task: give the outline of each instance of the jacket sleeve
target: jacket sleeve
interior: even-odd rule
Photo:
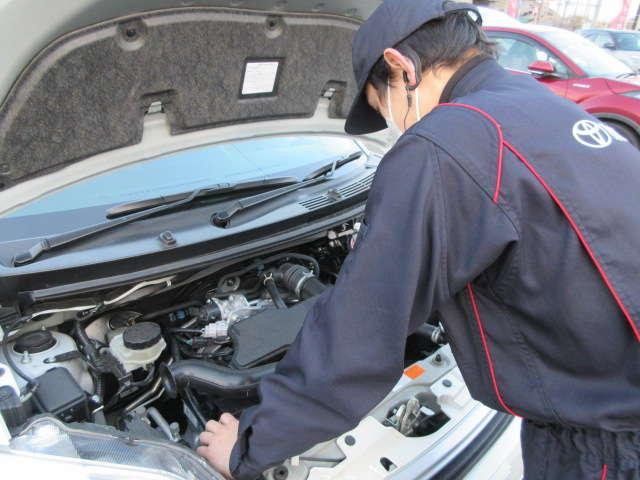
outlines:
[[[354,248],[345,261],[335,286],[323,294],[307,317],[301,332],[273,374],[263,379],[260,386],[261,403],[245,411],[240,420],[239,438],[232,452],[231,471],[237,480],[254,479],[266,469],[317,444],[349,430],[391,390],[403,372],[406,337],[454,294],[448,282],[447,272],[455,271],[456,278],[474,278],[495,260],[513,237],[510,225],[485,193],[470,178],[454,185],[446,197],[440,163],[444,152],[424,138],[406,133],[380,163],[367,203],[364,222]],[[466,229],[477,231],[478,217],[465,226],[464,214],[452,215],[460,225],[447,226],[447,208],[457,208],[456,204],[469,204],[496,218],[485,219],[496,228],[480,229],[486,238],[477,238],[454,248],[459,265],[449,265],[450,231],[464,234]],[[467,178],[463,172],[454,178]],[[463,252],[463,247],[474,251]]]

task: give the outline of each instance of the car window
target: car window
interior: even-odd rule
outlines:
[[[528,67],[536,61],[547,61],[553,64],[556,70],[556,74],[563,78],[570,77],[568,68],[561,60],[551,53],[545,48],[532,42],[527,41],[510,36],[492,36],[492,39],[497,43],[498,51],[498,61],[503,67],[520,72],[529,72]]]
[[[563,30],[555,29],[557,30],[542,31],[538,34],[549,42],[581,68],[589,77],[598,77],[615,78],[633,74],[633,70],[623,62],[619,60],[608,51],[600,48],[589,40],[575,33]]]
[[[250,180],[284,176],[302,177],[336,155],[346,155],[359,149],[354,140],[346,137],[310,136],[274,137],[194,148],[147,160],[115,169],[103,174],[83,180],[40,198],[4,216],[11,217],[74,210],[82,208],[105,206],[184,192],[218,183],[233,183]]]
[[[640,51],[640,33],[636,34],[637,33],[626,32],[623,32],[616,34],[617,46],[618,50],[633,51]]]
[[[602,48],[613,43],[614,43],[613,40],[609,34],[605,33],[599,33],[589,38],[597,45]]]

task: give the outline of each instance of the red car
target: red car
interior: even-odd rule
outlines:
[[[580,35],[564,30],[552,27],[528,25],[520,26],[486,27],[487,33],[498,44],[499,60],[502,66],[517,73],[530,74],[549,87],[556,93],[580,104],[583,108],[609,125],[635,145],[640,147],[640,76],[624,63]]]

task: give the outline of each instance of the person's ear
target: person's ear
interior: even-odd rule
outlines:
[[[383,55],[386,62],[393,71],[401,75],[404,79],[407,86],[415,88],[417,85],[416,67],[413,61],[408,57],[404,55],[394,48],[387,48]]]

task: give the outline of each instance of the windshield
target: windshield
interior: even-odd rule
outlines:
[[[83,208],[113,205],[183,192],[219,183],[235,183],[244,181],[285,176],[293,176],[299,179],[337,155],[348,155],[360,149],[353,140],[345,137],[325,136],[298,136],[294,137],[274,137],[195,148],[147,160],[119,168],[74,184],[36,200],[3,217],[21,217],[30,215],[73,210]]]
[[[617,47],[619,50],[640,52],[640,34],[633,33],[629,32],[621,32],[616,34],[615,34],[617,42]]]
[[[590,41],[572,32],[559,30],[538,32],[539,35],[554,45],[559,50],[568,57],[591,77],[598,77],[615,78],[629,74],[633,74],[633,70],[628,66],[605,50],[599,47]]]

